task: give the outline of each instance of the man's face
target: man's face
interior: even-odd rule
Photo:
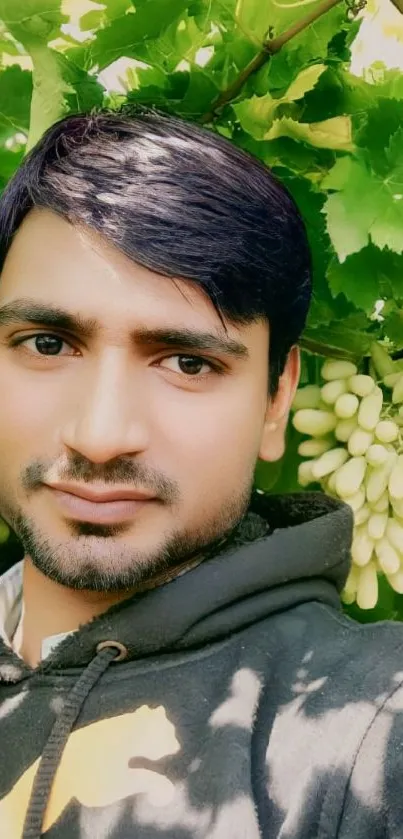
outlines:
[[[267,397],[269,329],[263,321],[239,328],[229,324],[227,335],[209,299],[190,282],[172,281],[134,263],[91,231],[75,228],[48,210],[31,210],[15,236],[0,281],[0,308],[27,298],[43,307],[64,310],[88,323],[88,330],[49,324],[44,315],[33,322],[23,316],[0,325],[0,378],[3,400],[0,416],[0,513],[17,534],[36,568],[69,588],[107,591],[128,589],[200,551],[233,528],[249,506],[256,458],[274,459],[281,455],[286,414],[298,379],[297,359],[289,363],[278,399],[271,406]],[[120,513],[110,522],[78,512],[73,519],[67,499],[46,485],[65,482],[100,491],[125,488],[145,492],[154,498]],[[156,330],[212,333],[246,348],[237,354],[202,342],[198,349],[171,338],[150,334]],[[270,430],[274,420],[280,420],[276,430]]]

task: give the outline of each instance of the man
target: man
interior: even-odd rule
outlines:
[[[24,557],[1,578],[0,705],[0,835],[6,839],[254,839],[394,838],[403,836],[402,782],[403,636],[399,625],[359,626],[343,616],[338,595],[348,574],[352,523],[350,508],[318,493],[269,498],[252,491],[256,461],[281,458],[288,416],[299,377],[298,340],[306,320],[311,284],[310,256],[304,226],[292,199],[267,168],[217,134],[146,107],[130,115],[105,113],[67,117],[51,128],[25,160],[1,199],[0,370],[4,404],[0,416],[0,513],[22,542]]]

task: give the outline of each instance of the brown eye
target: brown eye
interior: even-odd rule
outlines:
[[[218,366],[204,358],[196,356],[180,355],[173,355],[165,358],[161,360],[161,364],[170,368],[173,372],[182,373],[187,376],[195,378],[199,377],[203,377],[214,371],[219,372]],[[169,366],[168,362],[173,366]]]
[[[17,339],[13,342],[13,346],[18,349],[20,347],[35,356],[39,356],[56,357],[60,355],[63,345],[72,349],[72,346],[63,338],[57,334],[49,333],[39,333]]]
[[[187,375],[200,375],[202,369],[205,362],[201,359],[196,357],[188,356],[178,356],[178,365],[183,373]]]
[[[47,355],[57,355],[60,351],[62,346],[65,342],[60,338],[56,336],[50,335],[39,335],[32,339],[34,343],[36,349],[40,354]]]

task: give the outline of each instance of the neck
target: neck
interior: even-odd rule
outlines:
[[[61,633],[74,631],[104,612],[117,603],[131,596],[132,592],[107,592],[79,591],[65,587],[51,580],[34,566],[29,556],[25,556],[23,567],[23,600],[24,606],[19,654],[30,666],[35,667],[41,660],[42,643],[45,638]]]
[[[42,642],[47,637],[66,632],[75,631],[103,613],[116,604],[144,591],[165,584],[199,564],[204,558],[204,554],[198,554],[175,568],[164,571],[135,588],[123,591],[103,592],[70,589],[53,581],[36,568],[29,556],[24,556],[23,573],[23,600],[24,606],[21,631],[21,641],[18,653],[30,667],[36,667],[41,661]]]

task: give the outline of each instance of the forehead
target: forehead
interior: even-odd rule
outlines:
[[[77,313],[91,320],[98,331],[128,330],[135,326],[153,328],[179,325],[197,329],[206,329],[238,340],[241,335],[245,344],[258,332],[265,340],[268,330],[263,322],[240,327],[227,322],[225,331],[217,312],[205,292],[190,281],[163,276],[136,263],[88,227],[75,227],[48,209],[33,209],[27,216],[16,234],[5,263],[0,282],[0,306],[16,298],[29,297]]]
[[[1,278],[0,291],[2,298],[11,292],[19,296],[35,294],[42,299],[45,295],[51,300],[73,304],[75,300],[90,303],[99,310],[107,303],[110,315],[114,309],[129,307],[131,300],[139,306],[141,297],[148,297],[150,314],[163,300],[164,306],[179,308],[194,309],[205,315],[215,310],[206,295],[192,283],[160,275],[134,262],[90,228],[76,227],[49,210],[36,208],[29,213],[16,234],[6,260]]]

